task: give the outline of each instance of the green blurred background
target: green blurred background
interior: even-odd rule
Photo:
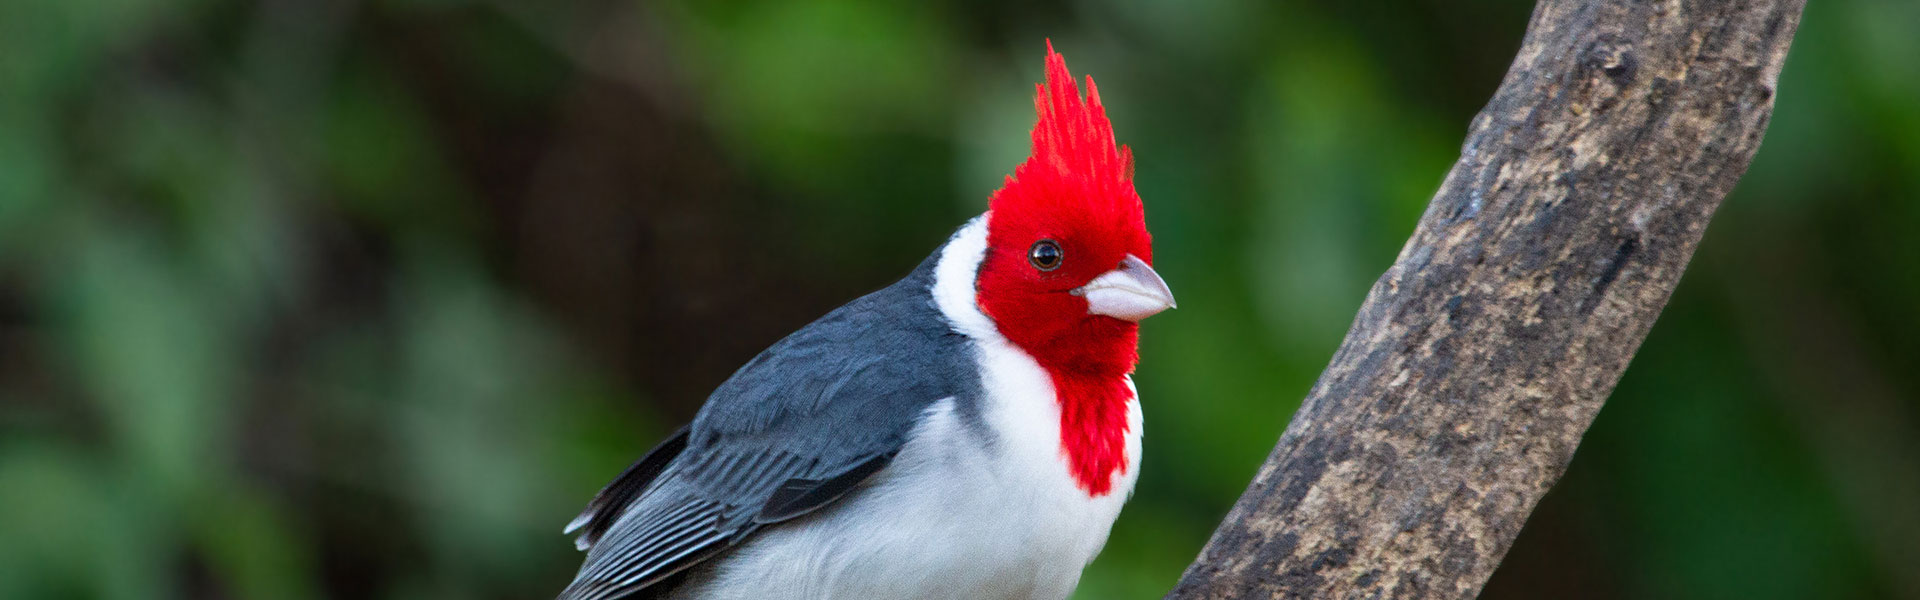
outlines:
[[[542,598],[560,589],[580,559],[559,529],[603,483],[697,409],[706,392],[759,349],[837,305],[902,275],[973,213],[1023,155],[1048,36],[1077,72],[1096,76],[1122,141],[1134,147],[1158,261],[1183,307],[1146,323],[1138,381],[1149,417],[1142,482],[1077,598],[1153,598],[1166,591],[1243,487],[1342,336],[1368,286],[1394,257],[1517,47],[1531,7],[1526,1],[981,3],[442,0],[0,0],[0,598]],[[1920,243],[1920,2],[1890,0],[1813,1],[1783,76],[1774,122],[1752,170],[1722,210],[1680,290],[1573,461],[1486,590],[1485,598],[1920,598]]]

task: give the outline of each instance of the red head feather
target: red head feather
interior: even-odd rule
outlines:
[[[979,304],[1007,338],[1037,360],[1051,375],[1062,410],[1063,449],[1082,488],[1095,496],[1109,492],[1112,473],[1125,471],[1126,402],[1133,396],[1124,379],[1137,361],[1137,324],[1089,312],[1086,299],[1068,292],[1117,267],[1128,254],[1152,263],[1151,242],[1145,226],[1142,203],[1132,183],[1132,158],[1129,149],[1117,144],[1092,78],[1087,79],[1088,94],[1084,101],[1060,54],[1048,42],[1047,84],[1036,86],[1037,122],[1032,132],[1032,154],[990,199],[987,252],[977,282]],[[1041,240],[1056,242],[1063,256],[1059,268],[1040,271],[1029,263],[1029,250]]]
[[[1032,153],[1015,175],[1019,179],[1052,177],[1078,180],[1082,191],[1099,194],[1084,198],[1087,208],[1116,212],[1112,217],[1129,218],[1143,225],[1142,205],[1132,189],[1132,159],[1130,149],[1117,143],[1092,76],[1087,77],[1088,97],[1083,101],[1062,56],[1055,51],[1048,40],[1047,84],[1036,84],[1035,104],[1038,120],[1032,132]],[[999,208],[1013,198],[995,197],[994,208]]]
[[[1145,228],[1143,206],[1132,184],[1133,167],[1130,149],[1117,143],[1093,78],[1087,77],[1088,94],[1084,102],[1062,56],[1047,42],[1047,84],[1036,84],[1035,106],[1038,117],[1032,133],[1031,155],[1007,181],[1005,187],[993,197],[989,205],[997,223],[1016,218],[1055,221],[1077,221],[1079,225],[1095,225],[1111,229],[1108,233],[1124,239],[1140,258],[1151,263],[1151,248]]]

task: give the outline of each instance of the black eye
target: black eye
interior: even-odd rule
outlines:
[[[1049,239],[1044,239],[1037,242],[1030,248],[1029,255],[1030,263],[1037,269],[1041,271],[1052,271],[1059,267],[1063,258],[1063,254],[1057,243]]]

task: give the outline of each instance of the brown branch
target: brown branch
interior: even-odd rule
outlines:
[[[1541,0],[1522,47],[1499,90],[1473,123],[1462,152],[1395,264],[1375,283],[1342,345],[1248,489],[1168,598],[1461,598],[1474,596],[1498,564],[1539,499],[1562,474],[1575,448],[1669,297],[1719,203],[1747,168],[1770,116],[1775,85],[1805,0],[1681,1]]]

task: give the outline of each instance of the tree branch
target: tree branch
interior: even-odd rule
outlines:
[[[1663,1],[1542,0],[1536,8],[1523,45],[1495,96],[1473,122],[1461,154],[1393,266],[1374,284],[1348,335],[1248,489],[1168,598],[1463,598],[1475,595],[1498,564],[1540,498],[1563,473],[1580,439],[1666,303],[1717,206],[1747,168],[1768,121],[1778,76],[1805,0]]]

